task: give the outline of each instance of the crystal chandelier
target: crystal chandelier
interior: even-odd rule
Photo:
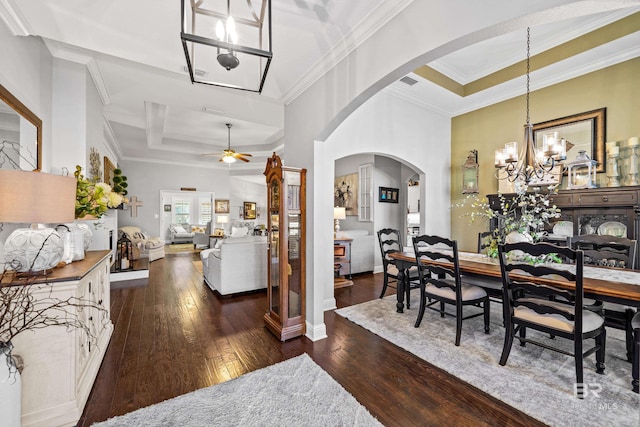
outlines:
[[[530,28],[527,28],[526,86],[526,123],[524,127],[524,145],[519,151],[517,142],[506,142],[504,149],[495,150],[495,156],[496,178],[501,179],[506,179],[512,182],[518,181],[527,185],[533,185],[544,182],[551,172],[558,166],[563,167],[559,162],[566,159],[566,142],[564,138],[557,140],[557,131],[544,136],[541,150],[537,148],[533,136],[533,127],[530,121]]]

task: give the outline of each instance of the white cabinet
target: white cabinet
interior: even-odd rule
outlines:
[[[22,374],[22,426],[71,426],[76,424],[82,413],[108,345],[113,328],[110,318],[110,294],[109,269],[111,262],[111,251],[87,251],[84,260],[75,262],[53,271],[46,284],[37,284],[36,299],[52,297],[60,299],[79,298],[105,308],[76,308],[80,317],[89,328],[90,334],[81,329],[68,329],[63,326],[50,326],[31,332],[25,332],[14,339],[14,353],[22,356],[25,365]]]

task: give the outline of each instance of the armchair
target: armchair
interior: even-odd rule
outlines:
[[[119,228],[120,235],[124,235],[131,241],[133,245],[134,259],[145,258],[149,258],[149,262],[165,257],[164,242],[158,237],[150,237],[138,227],[132,226],[125,226]]]
[[[211,231],[211,221],[209,221],[206,226],[202,229],[198,227],[192,227],[192,231],[194,234],[193,239],[194,249],[204,249],[209,248]]]

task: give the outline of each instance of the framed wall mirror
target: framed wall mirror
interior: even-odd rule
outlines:
[[[244,218],[245,220],[250,219],[256,219],[256,203],[254,202],[244,202]]]
[[[589,157],[597,162],[596,172],[604,172],[605,168],[606,160],[605,156],[606,108],[599,109],[573,115],[536,124],[533,125],[534,140],[536,149],[540,149],[545,135],[558,132],[554,136],[558,139],[564,138],[567,142],[567,161],[574,161],[580,150],[584,150]]]
[[[42,167],[42,121],[30,110],[3,86],[0,84],[0,169],[15,169],[33,171],[40,171]]]

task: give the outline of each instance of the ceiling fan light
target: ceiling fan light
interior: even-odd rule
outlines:
[[[234,157],[230,155],[225,155],[222,159],[223,162],[228,163],[234,163],[236,161],[235,157]]]

